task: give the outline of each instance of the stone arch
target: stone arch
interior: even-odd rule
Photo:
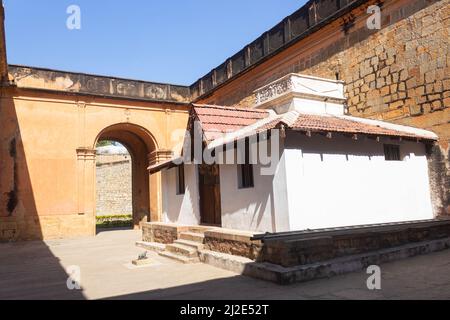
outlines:
[[[105,139],[104,136],[116,136],[122,133],[128,133],[133,134],[137,137],[141,139],[143,143],[147,146],[148,149],[154,150],[158,150],[158,143],[156,139],[152,133],[148,130],[140,125],[129,123],[116,123],[105,128],[98,134],[93,144],[94,149],[99,140]]]
[[[116,141],[124,145],[128,150],[130,154],[132,163],[132,196],[133,218],[133,224],[135,229],[139,228],[140,223],[143,222],[158,220],[160,212],[160,185],[159,180],[155,177],[150,176],[147,169],[149,165],[149,159],[158,149],[158,143],[152,134],[146,129],[138,125],[129,123],[119,123],[107,127],[98,134],[93,145],[94,150],[98,141],[105,140],[111,140]]]

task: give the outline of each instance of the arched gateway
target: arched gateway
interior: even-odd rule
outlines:
[[[0,189],[1,198],[0,225],[0,240],[67,238],[95,235],[96,191],[96,157],[95,146],[98,141],[107,139],[120,142],[129,149],[132,159],[132,194],[134,227],[138,228],[141,221],[159,221],[161,209],[160,175],[150,175],[147,169],[149,165],[171,157],[182,137],[172,135],[176,131],[186,127],[188,116],[188,88],[184,87],[73,73],[16,66],[9,69],[15,80],[5,88],[1,100],[0,116],[3,120],[0,137],[4,147],[0,149],[1,170]]]
[[[140,222],[144,222],[157,219],[157,216],[151,217],[151,212],[155,213],[159,212],[158,194],[159,194],[158,182],[155,176],[149,177],[147,168],[149,163],[148,156],[157,152],[158,148],[156,140],[150,132],[141,126],[129,123],[120,123],[108,127],[101,131],[96,140],[95,145],[98,141],[105,140],[111,140],[119,142],[127,148],[131,157],[132,171],[132,192],[133,224],[135,228],[139,227]]]

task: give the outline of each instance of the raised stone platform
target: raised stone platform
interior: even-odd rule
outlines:
[[[422,242],[444,239],[450,237],[450,219],[442,219],[440,220],[432,220],[361,226],[316,230],[260,235],[254,238],[263,242],[263,249],[257,260],[261,262],[267,262],[287,267],[314,263],[351,255],[360,254]]]
[[[328,278],[337,275],[363,270],[371,265],[379,265],[388,262],[415,256],[443,250],[450,248],[450,238],[416,243],[402,246],[360,254],[347,256],[315,263],[300,265],[292,267],[284,267],[280,265],[264,262],[256,262],[250,259],[207,250],[200,250],[200,261],[214,266],[248,276],[285,285],[317,279],[324,278]]]
[[[377,265],[387,262],[442,250],[450,248],[450,219],[448,220],[432,220],[339,228],[257,235],[252,232],[199,226],[182,226],[158,223],[144,224],[143,234],[156,243],[142,242],[136,243],[141,247],[145,247],[158,252],[162,256],[184,263],[201,262],[241,274],[282,284],[288,284],[322,278],[365,269],[370,265]],[[167,244],[157,243],[170,240]]]

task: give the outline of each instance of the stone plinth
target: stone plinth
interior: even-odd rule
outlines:
[[[185,226],[172,224],[155,222],[149,223],[143,223],[141,224],[143,235],[142,241],[147,242],[153,242],[166,244],[170,244],[179,238],[180,233],[189,231],[189,226]]]
[[[268,237],[264,241],[263,249],[260,256],[260,261],[267,262],[287,267],[310,264],[351,255],[360,254],[402,246],[415,243],[444,239],[450,237],[450,220],[430,220],[428,221],[392,224],[376,226],[340,228],[330,231],[311,231],[287,233],[279,237],[272,238]]]
[[[209,250],[229,254],[248,258],[256,261],[259,258],[262,247],[262,243],[259,241],[253,241],[250,239],[254,236],[254,232],[241,231],[226,229],[216,229],[205,232],[205,248]]]

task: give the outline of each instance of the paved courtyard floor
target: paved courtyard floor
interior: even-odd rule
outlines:
[[[134,246],[134,242],[140,238],[140,231],[127,230],[103,232],[92,238],[38,242],[28,242],[5,244],[0,244],[0,299],[101,299],[105,298],[122,299],[450,299],[450,250],[440,252],[390,263],[381,266],[382,275],[381,290],[369,291],[366,285],[368,275],[364,272],[353,273],[335,277],[287,286],[283,286],[242,276],[204,264],[183,265],[152,253],[148,254],[153,263],[144,267],[131,266],[131,260],[136,258],[143,250]],[[79,266],[81,273],[81,290],[68,290],[66,268],[74,265]]]

